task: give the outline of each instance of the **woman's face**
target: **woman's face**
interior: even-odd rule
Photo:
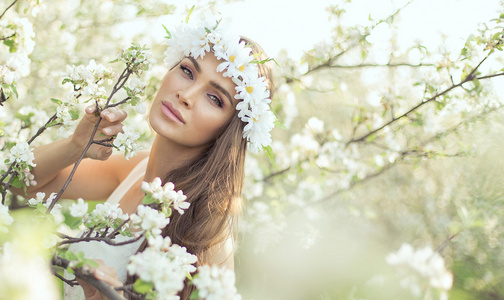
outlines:
[[[230,119],[234,115],[237,102],[235,98],[235,85],[230,78],[221,76],[223,75],[215,70],[220,63],[212,53],[207,53],[203,59],[184,58],[181,62],[166,74],[151,107],[149,119],[152,128],[161,136],[183,146],[193,148],[205,148],[215,140],[219,131]]]

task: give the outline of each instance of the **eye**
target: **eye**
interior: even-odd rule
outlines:
[[[216,104],[218,106],[222,108],[223,106],[222,100],[218,97],[214,95],[210,94],[208,95],[210,99],[210,100]]]
[[[180,64],[180,68],[185,75],[189,77],[188,78],[192,80],[193,78],[193,74],[191,70],[188,67],[181,65]]]

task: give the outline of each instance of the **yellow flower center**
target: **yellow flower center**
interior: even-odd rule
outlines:
[[[245,68],[245,66],[243,65],[238,68],[238,69],[243,72]]]
[[[233,55],[232,56],[231,55],[229,59],[231,62],[235,62],[234,61],[236,58],[237,57]]]
[[[246,89],[246,90],[250,95],[253,91],[253,87],[251,86],[247,86]]]
[[[256,120],[255,116],[253,119],[254,122],[259,122],[260,118],[260,116],[258,116]]]

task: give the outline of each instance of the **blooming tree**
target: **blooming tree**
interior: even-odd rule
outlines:
[[[246,183],[243,195],[247,202],[240,233],[244,236],[237,273],[237,285],[248,297],[363,298],[445,299],[502,297],[502,235],[504,231],[501,181],[503,163],[497,150],[502,146],[502,98],[494,89],[502,75],[502,14],[473,31],[459,51],[428,49],[420,43],[398,50],[394,34],[402,13],[410,9],[410,2],[394,1],[400,4],[390,15],[350,27],[339,22],[353,3],[343,0],[327,8],[335,34],[330,40],[314,46],[300,61],[293,61],[286,52],[275,57],[278,85],[271,106],[282,123],[273,132],[272,156],[248,155],[246,162]],[[141,120],[164,70],[153,62],[165,49],[145,35],[136,39],[151,44],[153,53],[130,37],[125,38],[122,28],[130,19],[150,20],[173,11],[174,7],[158,0],[114,1],[68,1],[64,6],[58,1],[11,1],[0,8],[0,190],[2,202],[0,209],[0,288],[9,296],[20,290],[54,299],[57,291],[48,271],[59,277],[61,268],[70,269],[80,278],[87,280],[114,300],[119,293],[89,276],[86,269],[94,263],[80,254],[65,250],[68,244],[88,239],[116,245],[122,235],[129,243],[146,237],[149,245],[144,252],[132,256],[127,272],[138,277],[134,285],[124,287],[124,293],[171,299],[180,289],[188,273],[198,291],[192,296],[208,299],[239,299],[233,273],[211,267],[194,268],[195,256],[159,235],[174,208],[180,213],[189,207],[182,192],[158,179],[141,186],[147,197],[134,215],[126,215],[115,205],[101,203],[92,208],[81,199],[71,203],[60,198],[65,187],[49,195],[39,194],[28,200],[10,194],[10,187],[21,188],[37,184],[30,171],[35,167],[32,148],[71,133],[84,104],[94,104],[98,111],[120,105],[130,113],[124,132],[112,139],[96,140],[90,137],[88,147],[96,143],[112,147],[130,157],[142,147],[148,147],[150,132]],[[377,59],[374,35],[377,30],[386,30],[391,34],[386,63]],[[33,280],[19,280],[8,270],[21,270]],[[234,73],[243,62],[236,61],[222,67]],[[115,56],[117,46],[124,40],[132,45]],[[254,90],[254,82],[241,82],[243,91]],[[259,277],[258,265],[269,273]],[[284,254],[295,252],[296,259]]]

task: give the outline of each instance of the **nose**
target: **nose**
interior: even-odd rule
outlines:
[[[189,108],[192,106],[192,102],[188,93],[187,90],[180,90],[176,92],[176,95],[179,102],[181,104],[187,108]]]
[[[179,103],[187,108],[191,108],[195,104],[197,97],[197,96],[200,91],[200,87],[194,84],[192,85],[186,86],[179,89],[176,93]]]

